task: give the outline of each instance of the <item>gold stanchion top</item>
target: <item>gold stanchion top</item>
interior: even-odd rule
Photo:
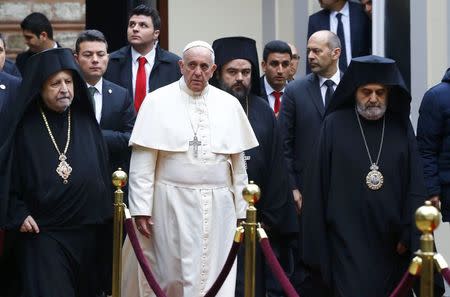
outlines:
[[[433,206],[430,201],[426,201],[424,206],[419,207],[415,214],[416,225],[419,230],[423,233],[431,233],[440,225],[441,215],[438,209]]]
[[[112,176],[112,182],[114,186],[118,189],[120,189],[124,187],[126,185],[127,181],[127,175],[121,168],[117,168],[119,169],[113,173]]]
[[[259,201],[261,192],[259,186],[253,183],[255,182],[251,181],[250,181],[248,185],[246,185],[242,191],[243,198],[250,204],[253,205],[257,203]]]

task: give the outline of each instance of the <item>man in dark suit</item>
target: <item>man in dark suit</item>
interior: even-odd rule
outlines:
[[[158,11],[148,6],[142,4],[136,7],[131,11],[128,23],[127,33],[129,45],[111,53],[109,64],[105,77],[111,81],[128,89],[130,95],[133,100],[137,112],[141,104],[147,93],[176,81],[182,76],[178,64],[180,57],[161,48],[157,42],[159,37],[161,21]]]
[[[265,74],[260,78],[261,96],[268,101],[269,104],[277,116],[280,108],[285,86],[286,86],[290,74],[291,68],[292,52],[290,46],[286,42],[279,40],[273,40],[266,44],[263,51],[263,61],[260,63]]]
[[[371,22],[360,3],[344,0],[318,0],[323,9],[309,17],[308,28],[308,39],[315,32],[321,30],[329,30],[338,35],[341,41],[342,48],[341,57],[339,64],[339,68],[343,71],[345,71],[352,58],[367,55],[371,53],[371,43],[372,39],[371,28]],[[307,73],[312,72],[307,64]]]
[[[16,64],[22,76],[25,76],[26,65],[29,58],[33,55],[42,51],[53,48],[59,47],[59,45],[53,38],[53,31],[52,26],[50,22],[47,17],[43,13],[35,12],[30,14],[22,21],[20,25],[22,30],[22,34],[29,49],[22,53],[18,54],[16,60]]]
[[[327,106],[335,89],[340,81],[341,74],[338,68],[338,62],[341,50],[340,40],[333,32],[323,30],[315,33],[309,38],[307,46],[308,62],[313,73],[309,74],[302,78],[289,83],[286,88],[279,118],[280,127],[283,137],[284,152],[288,167],[294,197],[299,213],[301,209],[303,198],[302,193],[305,183],[305,172],[307,167],[314,164],[309,164],[320,130]],[[302,296],[329,296],[325,290],[321,292],[323,286],[319,277],[315,277],[314,272],[306,271],[303,266],[298,268],[297,275],[298,288]]]
[[[104,36],[100,31],[94,30],[87,30],[80,33],[76,42],[75,48],[76,52],[75,57],[80,67],[86,81],[91,96],[96,118],[100,125],[103,136],[107,144],[110,159],[111,169],[113,171],[120,167],[127,172],[129,165],[130,151],[128,147],[128,142],[134,125],[135,117],[135,113],[131,99],[126,89],[102,78],[108,64],[107,42]]]
[[[6,43],[4,38],[2,34],[0,32],[0,71],[3,71],[9,74],[17,77],[21,77],[21,75],[18,69],[15,64],[15,63],[10,60],[6,59]]]

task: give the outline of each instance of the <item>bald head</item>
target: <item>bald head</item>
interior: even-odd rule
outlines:
[[[312,72],[324,77],[329,78],[335,74],[337,70],[337,65],[339,58],[341,50],[341,46],[340,41],[337,35],[327,30],[323,30],[314,33],[309,39],[307,44],[308,62],[310,66]]]

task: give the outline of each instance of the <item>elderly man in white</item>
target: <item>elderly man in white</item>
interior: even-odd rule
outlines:
[[[213,48],[207,43],[202,41],[193,41],[183,49],[183,57],[179,64],[183,75],[180,80],[147,95],[138,115],[130,141],[133,150],[130,167],[129,200],[131,213],[134,217],[141,244],[158,282],[167,295],[171,297],[203,296],[216,280],[225,262],[232,244],[237,220],[245,218],[247,203],[243,200],[241,192],[247,181],[243,152],[258,145],[255,135],[240,104],[236,98],[208,84],[215,69]],[[128,239],[125,240],[123,255],[123,269],[122,296],[154,296],[138,264]],[[234,296],[236,271],[234,266],[217,296]]]

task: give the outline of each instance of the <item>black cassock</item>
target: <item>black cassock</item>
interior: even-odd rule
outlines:
[[[59,160],[36,104],[32,104],[27,114],[17,128],[13,156],[12,182],[10,191],[11,199],[7,237],[7,263],[1,269],[7,269],[11,280],[2,286],[11,292],[11,296],[57,296],[58,292],[67,292],[65,296],[94,296],[95,292],[99,292],[106,276],[104,271],[111,259],[100,257],[106,254],[111,255],[111,246],[107,237],[109,231],[104,223],[107,218],[111,217],[112,209],[112,198],[104,173],[110,171],[101,167],[107,164],[97,161],[104,159],[99,150],[92,150],[100,142],[94,138],[88,123],[88,116],[72,110],[71,140],[68,148],[67,161],[73,169],[68,184],[63,184],[63,180],[56,172]],[[44,108],[49,123],[59,148],[63,150],[67,137],[67,112],[58,114]],[[17,231],[27,215],[31,215],[39,226],[40,233],[22,233]],[[70,294],[77,291],[76,295]]]
[[[384,141],[379,161],[379,171],[384,175],[384,184],[380,190],[370,190],[366,184],[366,176],[369,171],[370,163],[353,107],[336,111],[327,117],[322,128],[319,145],[310,167],[305,195],[304,207],[302,211],[304,239],[303,246],[303,261],[314,269],[320,269],[323,277],[331,285],[335,297],[378,297],[389,296],[407,268],[413,252],[417,249],[419,236],[413,221],[414,212],[426,199],[421,165],[411,125],[398,114],[387,112]],[[372,159],[375,163],[380,145],[383,120],[369,121],[360,117]],[[400,241],[410,249],[405,254],[399,255],[395,248]]]
[[[266,101],[260,97],[250,94],[248,102],[248,118],[260,145],[245,152],[248,178],[261,188],[261,199],[256,205],[258,212],[258,221],[263,223],[267,227],[270,242],[273,248],[279,253],[278,258],[287,273],[292,273],[294,263],[292,259],[298,225],[296,212],[289,180],[276,119],[272,110]],[[268,277],[273,280],[265,283],[265,274],[271,274],[269,267],[265,265],[265,258],[257,245],[257,261],[256,296],[266,296],[265,290],[280,292],[277,282],[273,277]],[[244,296],[244,269],[243,256],[244,248],[241,248],[239,259],[236,296]],[[247,112],[247,104],[243,101],[243,108]]]
[[[103,290],[108,290],[112,252],[111,229],[112,205],[113,201],[110,189],[111,178],[108,166],[106,146],[89,100],[86,85],[79,72],[70,49],[52,49],[33,56],[29,61],[30,76],[24,79],[21,91],[0,123],[0,129],[4,136],[0,145],[0,228],[6,229],[5,249],[0,258],[0,297],[93,297]],[[40,95],[41,87],[48,77],[62,70],[70,70],[73,76],[74,98],[70,107],[71,119],[70,140],[66,156],[72,171],[66,185],[56,171],[59,161],[59,157],[44,123],[39,107],[44,111],[58,147],[62,153],[66,145],[68,130],[68,111],[57,113],[47,108]],[[39,233],[19,232],[20,226],[28,215],[32,216],[40,229]]]

